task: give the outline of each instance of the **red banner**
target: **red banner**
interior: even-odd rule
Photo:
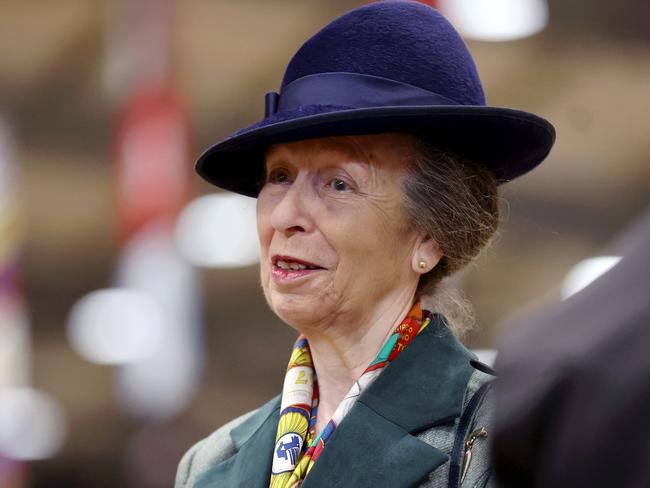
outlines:
[[[119,115],[114,140],[114,156],[116,164],[117,199],[120,236],[126,239],[148,223],[160,220],[169,221],[170,225],[190,196],[192,168],[189,162],[191,157],[190,128],[187,112],[180,98],[170,86],[143,86],[138,89]]]

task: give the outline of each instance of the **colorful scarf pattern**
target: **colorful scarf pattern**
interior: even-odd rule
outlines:
[[[431,313],[422,309],[418,300],[405,319],[399,324],[383,346],[375,359],[366,369],[347,394],[323,430],[317,436],[315,430],[319,400],[318,385],[308,341],[302,334],[296,341],[288,366],[283,388],[280,417],[274,450],[270,488],[296,488],[300,486],[327,444],[336,427],[350,410],[359,397],[379,375],[386,366],[400,354],[419,332],[423,330],[431,321]]]

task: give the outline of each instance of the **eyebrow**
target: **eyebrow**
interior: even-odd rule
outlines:
[[[367,154],[354,143],[351,148],[345,147],[345,148],[326,146],[317,149],[321,154],[327,156],[342,156],[348,159],[345,163],[339,163],[339,165],[348,164],[352,164],[362,167],[364,171],[369,173],[372,165],[370,154]],[[291,151],[286,156],[286,149],[275,146],[271,146],[264,151],[264,167],[267,168],[269,164],[276,164],[285,162],[291,165]]]
[[[263,159],[266,164],[267,159],[272,156],[279,151],[278,150],[277,148],[273,146],[269,146],[264,150],[263,155]]]

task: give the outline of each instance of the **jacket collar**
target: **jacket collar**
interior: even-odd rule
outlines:
[[[431,322],[378,378],[362,396],[359,401],[381,416],[413,434],[458,417],[461,413],[466,386],[473,369],[470,362],[474,357],[452,333],[443,316],[435,314]]]
[[[303,484],[303,488],[355,486],[359,488],[381,486],[402,487],[413,486],[446,461],[448,456],[413,435],[438,425],[453,421],[461,413],[466,386],[473,369],[469,362],[474,357],[453,335],[442,316],[437,313],[430,323],[362,395],[338,427],[319,459]],[[208,470],[197,482],[197,487],[220,486],[245,486],[253,488],[267,488],[269,483],[272,455],[279,416],[280,398],[276,397],[230,433],[237,452],[234,456]]]

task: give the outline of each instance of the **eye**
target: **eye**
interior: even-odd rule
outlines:
[[[267,180],[269,183],[282,184],[289,182],[289,175],[288,171],[282,168],[276,168],[269,172]]]
[[[349,184],[343,180],[339,178],[333,178],[328,184],[328,186],[338,192],[342,192],[349,191],[351,188]]]

